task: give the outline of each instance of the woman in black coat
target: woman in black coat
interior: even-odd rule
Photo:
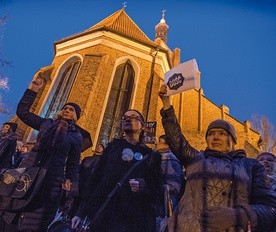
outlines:
[[[92,175],[86,184],[87,190],[78,210],[76,215],[72,220],[72,228],[76,229],[82,220],[87,216],[92,220],[90,226],[90,231],[117,232],[150,232],[155,231],[155,205],[158,193],[161,187],[161,179],[160,156],[155,154],[151,149],[144,145],[141,139],[144,127],[144,120],[142,114],[135,110],[128,110],[124,115],[122,119],[122,127],[125,133],[125,139],[114,139],[105,149]]]
[[[82,135],[74,123],[79,119],[81,110],[79,106],[75,103],[66,103],[55,120],[43,118],[29,111],[36,97],[38,91],[44,84],[44,80],[39,78],[32,82],[28,89],[26,90],[17,107],[17,115],[27,125],[39,131],[36,144],[30,153],[36,153],[36,162],[48,168],[46,176],[43,181],[43,186],[39,194],[24,211],[16,215],[12,215],[14,218],[2,216],[17,227],[16,230],[23,231],[37,231],[41,232],[46,231],[48,226],[53,219],[60,203],[61,196],[63,187],[67,191],[72,191],[73,186],[78,186],[79,176],[79,163],[82,144]],[[24,165],[24,159],[20,165]]]
[[[17,135],[16,134],[17,124],[12,122],[7,122],[5,123],[4,123],[0,130],[0,169],[11,168],[12,166],[12,156],[15,154],[16,148]]]

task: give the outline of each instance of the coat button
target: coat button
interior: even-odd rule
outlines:
[[[206,187],[204,185],[202,188],[203,191],[206,191]]]
[[[222,195],[225,196],[228,194],[226,192],[222,192]]]

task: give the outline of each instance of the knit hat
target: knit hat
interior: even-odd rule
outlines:
[[[275,161],[276,157],[274,154],[273,154],[269,152],[264,152],[260,153],[257,157],[258,160],[262,155],[268,155],[272,156]]]
[[[231,136],[235,144],[237,143],[237,140],[235,128],[234,129],[233,125],[226,121],[221,119],[217,119],[219,120],[216,120],[210,123],[207,129],[205,137],[207,137],[208,131],[214,128],[221,128],[227,131]]]
[[[62,111],[66,105],[70,105],[70,106],[74,107],[77,117],[78,120],[80,118],[81,110],[80,106],[77,104],[73,102],[68,102],[62,107]]]
[[[6,122],[2,124],[5,125],[9,125],[13,132],[16,132],[17,127],[17,123],[11,122]]]

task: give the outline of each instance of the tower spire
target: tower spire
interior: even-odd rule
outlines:
[[[163,40],[166,44],[167,42],[167,35],[169,27],[166,23],[165,18],[165,14],[166,10],[164,8],[162,11],[162,17],[160,21],[155,27],[155,39],[159,38]]]
[[[165,23],[165,14],[166,10],[164,8],[162,11],[162,18],[164,21]]]

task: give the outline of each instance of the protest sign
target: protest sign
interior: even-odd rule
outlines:
[[[152,121],[154,122],[147,122],[145,123],[144,138],[144,142],[148,144],[155,144],[156,130],[156,122]]]
[[[175,94],[191,89],[200,87],[200,72],[198,69],[197,63],[195,59],[193,59],[186,62],[180,64],[165,73],[164,82],[168,87],[167,90],[167,95],[171,95]]]

